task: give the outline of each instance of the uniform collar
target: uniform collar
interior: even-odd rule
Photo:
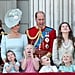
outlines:
[[[35,26],[38,30],[39,29],[43,30],[43,28],[44,30],[46,26],[44,25],[42,28],[42,29],[39,27],[37,25]]]

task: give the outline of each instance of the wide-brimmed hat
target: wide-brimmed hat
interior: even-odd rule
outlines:
[[[9,9],[5,15],[5,23],[8,28],[11,28],[18,24],[21,19],[22,15],[22,11],[19,9],[10,9],[10,11]]]

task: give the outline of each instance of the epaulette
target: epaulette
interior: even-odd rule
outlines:
[[[26,33],[29,39],[36,39],[39,33],[39,30],[35,27],[33,27],[31,28],[27,30],[26,29]]]

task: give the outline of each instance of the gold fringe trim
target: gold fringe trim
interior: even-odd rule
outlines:
[[[44,38],[42,34],[41,29],[39,29],[39,32],[38,37],[35,43],[34,42],[34,47],[36,45],[40,37],[43,38]]]
[[[33,37],[32,38],[29,34],[29,31],[28,30],[26,31],[27,35],[29,38],[29,39],[33,39],[32,40],[37,38],[38,37],[42,37],[43,39],[43,37],[40,27],[39,30],[35,36]]]
[[[28,37],[30,38],[28,39],[33,39],[31,40],[36,39],[37,36],[38,36],[39,32],[36,34],[36,36],[32,37],[29,35],[29,31],[27,30],[26,32]]]
[[[35,36],[33,37],[32,38],[29,34],[29,31],[28,30],[26,31],[27,35],[29,38],[30,39],[34,40],[35,38],[36,40],[35,44],[34,42],[34,47],[36,45],[40,37],[43,38],[44,38],[42,34],[41,28],[38,28],[38,26],[35,27],[39,29],[39,30]],[[45,26],[42,27],[45,28]],[[38,39],[36,39],[36,38],[37,38]]]

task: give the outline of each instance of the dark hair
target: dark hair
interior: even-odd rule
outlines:
[[[6,52],[6,62],[10,62],[8,59],[7,54],[10,52],[12,52],[14,56],[16,57],[15,53],[13,51],[9,50]],[[16,58],[15,58],[15,62],[17,62]]]
[[[35,13],[35,18],[37,18],[37,14],[40,13],[42,13],[44,16],[45,18],[45,13],[43,11],[39,11]]]
[[[2,27],[2,20],[0,20],[0,27]]]
[[[64,22],[62,22],[59,26],[58,32],[57,43],[57,48],[58,50],[61,46],[62,42],[62,40],[64,40],[64,38],[62,36],[61,28],[62,24],[67,24],[70,30],[68,38],[71,40],[72,40],[73,44],[74,47],[74,39],[72,30],[69,24],[70,23]]]

